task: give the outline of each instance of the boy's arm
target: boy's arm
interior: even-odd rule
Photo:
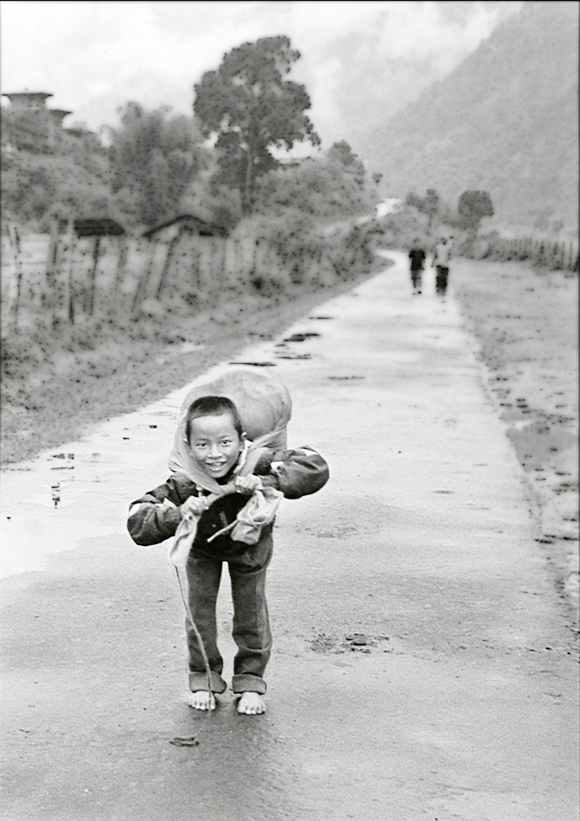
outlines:
[[[181,520],[181,513],[180,506],[194,491],[195,485],[184,477],[173,475],[166,482],[130,504],[127,527],[133,541],[139,545],[150,545],[162,542],[174,535]]]
[[[293,499],[316,492],[325,485],[329,477],[329,469],[327,463],[321,455],[308,446],[274,453],[268,459],[259,461],[253,473],[259,475],[264,485],[272,486],[282,491],[286,498]]]

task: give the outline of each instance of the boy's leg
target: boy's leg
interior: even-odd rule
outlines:
[[[227,686],[221,675],[223,668],[223,660],[217,645],[216,605],[222,569],[222,562],[196,555],[191,552],[186,567],[188,586],[188,604],[196,626],[201,636],[211,671],[211,688],[213,692],[220,693],[224,692]],[[186,623],[187,641],[189,657],[189,687],[192,692],[208,690],[207,674],[197,638],[187,618]]]
[[[236,561],[229,561],[229,569],[231,580],[234,615],[232,635],[238,649],[234,661],[233,692],[237,694],[249,692],[262,695],[266,692],[266,683],[263,677],[271,653],[272,641],[266,597],[266,572],[272,553],[272,536],[270,531],[262,536],[259,542]]]

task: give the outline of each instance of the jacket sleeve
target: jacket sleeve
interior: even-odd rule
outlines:
[[[136,544],[146,546],[160,543],[174,535],[181,519],[180,505],[195,491],[195,485],[184,477],[174,475],[164,483],[130,504],[127,526],[129,533]]]
[[[273,454],[266,477],[270,475],[273,479],[272,484],[283,492],[285,498],[294,499],[317,492],[325,485],[329,477],[329,468],[322,456],[308,446],[277,452]],[[256,474],[262,473],[259,463]]]

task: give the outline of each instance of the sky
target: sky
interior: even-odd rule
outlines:
[[[193,88],[205,71],[217,69],[224,54],[240,44],[285,33],[301,54],[290,77],[306,86],[312,102],[310,117],[325,147],[343,138],[355,145],[357,133],[394,115],[434,81],[442,79],[486,38],[501,21],[521,8],[523,1],[465,0],[379,2],[326,0],[259,2],[143,2],[66,2],[9,0],[0,3],[1,41],[1,93],[27,90],[51,92],[49,107],[71,110],[64,126],[82,121],[93,129],[118,122],[116,108],[131,99],[151,108],[169,103],[175,112],[192,114]]]

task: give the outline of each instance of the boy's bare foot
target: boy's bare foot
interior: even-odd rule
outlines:
[[[254,692],[244,692],[241,696],[238,706],[237,711],[240,714],[252,715],[261,714],[265,712],[266,707],[265,703],[258,693]]]
[[[214,695],[207,691],[203,690],[201,691],[197,691],[189,693],[188,702],[189,706],[195,709],[205,711],[210,710],[214,710],[216,705]]]

